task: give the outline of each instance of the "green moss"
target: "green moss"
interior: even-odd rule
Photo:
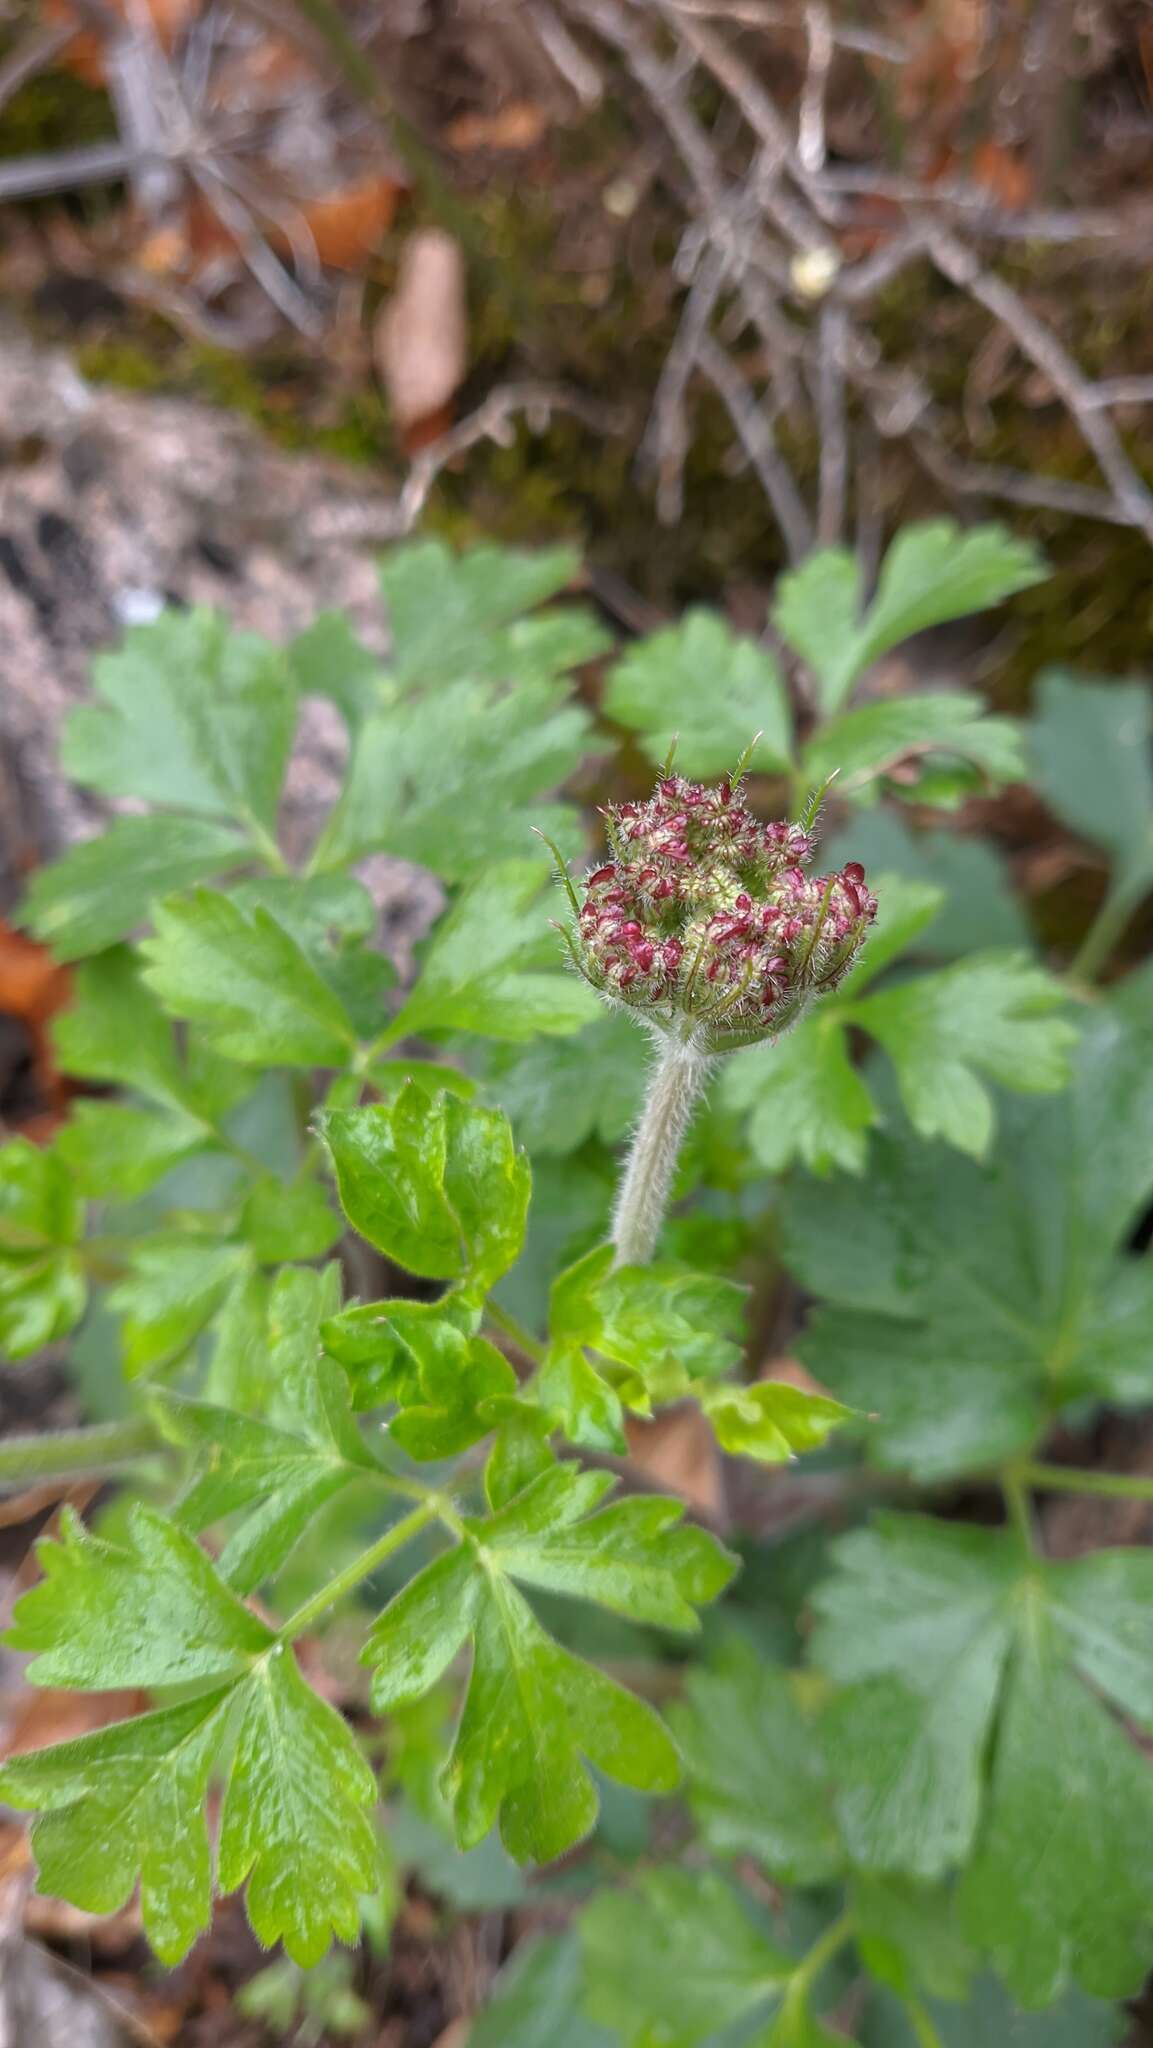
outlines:
[[[89,86],[65,70],[54,69],[43,72],[28,82],[5,104],[0,129],[0,158],[5,160],[66,149],[116,137],[115,118],[106,90]],[[0,59],[10,53],[11,38],[7,44],[0,42]]]
[[[85,379],[94,384],[106,384],[125,391],[154,392],[164,390],[167,380],[166,366],[154,351],[130,337],[117,335],[97,337],[78,343],[74,351],[77,368]]]

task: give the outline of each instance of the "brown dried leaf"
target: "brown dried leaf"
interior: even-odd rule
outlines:
[[[457,241],[441,229],[423,229],[411,235],[403,248],[395,294],[379,315],[373,342],[376,365],[406,451],[421,445],[421,432],[431,420],[442,432],[446,412],[466,372],[468,335],[464,259]]]
[[[723,1517],[725,1504],[721,1483],[719,1460],[713,1432],[696,1403],[670,1408],[649,1421],[629,1416],[625,1422],[631,1463],[647,1476],[685,1501],[693,1509],[715,1520]]]

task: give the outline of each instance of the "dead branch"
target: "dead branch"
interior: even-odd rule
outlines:
[[[1046,375],[1073,418],[1125,516],[1124,523],[1138,527],[1153,542],[1153,497],[1130,463],[1106,409],[1092,403],[1092,385],[1054,333],[1040,321],[1017,292],[1001,278],[981,266],[976,256],[950,232],[935,226],[926,233],[925,248],[944,276],[979,302],[1008,329],[1023,354]]]
[[[849,464],[846,407],[845,357],[849,328],[846,310],[833,299],[823,305],[818,324],[818,365],[816,383],[816,405],[819,451],[817,541],[829,545],[841,539],[845,522]]]
[[[622,433],[625,424],[619,408],[597,401],[563,384],[527,381],[497,386],[475,410],[415,456],[396,504],[364,503],[321,507],[310,529],[310,539],[317,544],[384,542],[404,538],[412,532],[442,471],[486,439],[508,447],[514,438],[517,418],[522,418],[531,433],[544,433],[556,411],[571,416],[597,434],[612,435]]]
[[[677,333],[665,359],[638,454],[638,466],[655,471],[657,515],[663,525],[674,525],[683,511],[683,473],[690,442],[685,398],[694,372],[698,368],[701,343],[706,333],[724,283],[725,265],[723,257],[714,250],[704,255],[686,301]]]
[[[811,0],[805,11],[808,58],[798,114],[797,154],[802,171],[810,177],[820,172],[826,159],[825,97],[834,48],[832,27],[826,0]]]
[[[771,0],[673,0],[679,14],[729,20],[737,25],[795,31],[799,27],[796,9],[774,5]],[[875,57],[883,61],[901,64],[907,61],[907,53],[896,41],[879,33],[854,25],[829,24],[833,45]]]
[[[710,335],[703,336],[698,348],[699,365],[726,405],[735,433],[770,502],[791,561],[797,562],[812,549],[813,529],[794,477],[777,445],[767,411],[732,360]]]

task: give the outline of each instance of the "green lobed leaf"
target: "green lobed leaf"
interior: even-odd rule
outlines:
[[[231,1059],[256,1064],[343,1066],[356,1043],[356,1032],[344,1005],[287,930],[266,910],[257,906],[249,916],[229,897],[202,889],[189,897],[156,906],[156,933],[140,949],[147,964],[144,978],[171,1013],[201,1026],[209,1043]]]
[[[388,1404],[412,1404],[421,1399],[420,1360],[430,1345],[434,1350],[440,1341],[434,1336],[425,1339],[425,1327],[445,1322],[468,1337],[474,1335],[480,1323],[480,1306],[458,1290],[449,1290],[436,1302],[403,1297],[371,1303],[354,1303],[326,1321],[321,1328],[324,1347],[345,1369],[355,1410],[362,1412]]]
[[[359,640],[348,617],[341,612],[321,611],[309,626],[288,644],[286,654],[297,689],[301,695],[325,696],[335,702],[353,732],[365,718],[395,697],[395,686],[388,676],[386,663]]]
[[[859,813],[823,847],[823,861],[832,870],[859,859],[870,876],[894,877],[941,891],[942,902],[923,937],[914,934],[908,947],[911,954],[943,960],[993,948],[1023,949],[1032,945],[1032,933],[1027,914],[1013,891],[1007,867],[993,847],[965,832],[939,830],[914,832],[898,812],[882,807]],[[879,937],[875,928],[860,961],[867,963]]]
[[[248,1510],[227,1539],[218,1566],[227,1583],[246,1593],[279,1570],[317,1511],[352,1481],[377,1468],[352,1418],[344,1376],[321,1348],[320,1329],[340,1304],[340,1270],[334,1265],[325,1271],[283,1268],[261,1306],[259,1341],[268,1359],[270,1390],[263,1403],[270,1412],[254,1420],[210,1403],[167,1394],[153,1396],[154,1410],[168,1439],[193,1451],[195,1463],[190,1482],[175,1511],[185,1528],[199,1532],[220,1518]]]
[[[493,1044],[487,1051],[483,1069],[485,1079],[529,1153],[566,1157],[594,1136],[607,1146],[618,1145],[634,1124],[642,1106],[647,1053],[643,1037],[630,1017],[620,1013],[601,1016],[570,1038],[540,1037],[527,1045]]]
[[[613,2037],[580,2012],[583,1972],[576,1934],[536,1936],[519,1943],[499,1973],[490,1995],[471,2024],[467,2037],[467,2048],[613,2048]]]
[[[378,1885],[382,1871],[380,1844],[368,1811],[378,1797],[375,1779],[342,1717],[304,1682],[290,1647],[282,1644],[260,1663],[238,1691],[238,1724],[221,1816],[218,1857],[220,1888],[231,1892],[247,1880],[246,1909],[255,1935],[266,1948],[282,1940],[288,1954],[303,1967],[313,1966],[326,1952],[332,1935],[349,1944],[360,1935],[362,1897]]]
[[[545,925],[541,895],[545,874],[537,861],[497,861],[461,896],[434,931],[422,955],[419,979],[391,1028],[394,1037],[464,1031],[515,1042],[527,1040],[540,1033],[567,1033],[578,1029],[600,1013],[598,1000],[590,988],[561,965],[559,943]]]
[[[258,909],[267,911],[294,940],[319,975],[341,1002],[358,1034],[373,1039],[382,1027],[385,993],[395,984],[396,974],[391,962],[365,942],[375,934],[378,918],[376,907],[366,887],[349,873],[300,876],[271,875],[245,880],[231,888],[230,899],[247,915]]]
[[[747,1456],[768,1464],[786,1463],[803,1451],[821,1448],[835,1428],[854,1419],[854,1411],[840,1403],[780,1381],[762,1378],[752,1383],[709,1386],[700,1390],[701,1405],[721,1448],[731,1454]]]
[[[728,1059],[720,1082],[725,1102],[734,1108],[751,1110],[748,1134],[753,1157],[769,1174],[781,1173],[795,1158],[821,1176],[835,1169],[858,1174],[866,1162],[867,1134],[879,1116],[866,1083],[852,1062],[845,1025],[832,997],[829,1006],[808,1017],[776,1044],[748,1048]]]
[[[339,868],[374,851],[388,851],[422,865],[451,882],[465,881],[483,872],[492,861],[528,855],[534,824],[582,849],[580,824],[570,806],[538,800],[565,782],[590,750],[591,720],[579,706],[563,703],[564,687],[539,681],[505,694],[492,684],[462,680],[439,691],[434,715],[425,701],[405,702],[368,717],[355,737],[342,793],[329,818],[312,859],[316,869]]]
[[[1153,1781],[1148,1764],[1118,1724],[1069,1670],[1044,1616],[1038,1615],[1019,1641],[1001,1711],[986,1823],[961,1886],[962,1920],[969,1937],[985,1949],[1015,1999],[1024,2006],[1043,2007],[1058,1997],[1072,1975],[1096,1997],[1116,1998],[1136,1991],[1153,1960],[1153,1882],[1149,1846],[1153,1822]]]
[[[814,550],[800,566],[779,577],[771,614],[777,630],[808,665],[817,681],[819,705],[826,717],[839,709],[859,671],[857,652],[860,637],[861,575],[857,557],[845,547],[827,547]]]
[[[8,1763],[0,1776],[2,1795],[16,1805],[43,1809],[32,1830],[42,1887],[91,1911],[110,1912],[126,1902],[140,1874],[144,1926],[161,1960],[176,1964],[211,1920],[212,1874],[203,1809],[209,1774],[220,1763],[225,1771],[216,1881],[224,1892],[248,1882],[246,1909],[256,1937],[267,1947],[281,1939],[292,1960],[308,1968],[324,1955],[332,1935],[351,1943],[359,1934],[362,1898],[380,1882],[380,1842],[366,1810],[376,1798],[375,1780],[341,1717],[305,1684],[288,1646],[274,1646],[229,1686]],[[174,1631],[192,1618],[179,1608],[173,1615]],[[187,1670],[189,1643],[179,1669]]]
[[[212,1326],[215,1339],[203,1388],[204,1397],[211,1403],[245,1413],[267,1411],[270,1397],[269,1349],[267,1340],[269,1277],[250,1266],[239,1272],[225,1296]]]
[[[416,1399],[406,1403],[390,1425],[390,1436],[411,1457],[419,1461],[456,1456],[491,1432],[496,1417],[491,1403],[516,1391],[516,1375],[502,1354],[484,1338],[464,1334],[443,1317],[409,1323],[408,1341],[417,1370]]]
[[[968,1862],[960,1886],[961,1930],[990,1956],[1017,2001],[1031,2007],[1057,2000],[1071,1978],[1100,1998],[1128,1995],[1142,1980],[1152,1953],[1153,1866],[1148,1853],[1153,1796],[1149,1767],[1100,1695],[1153,1726],[1153,1634],[1148,1619],[1153,1567],[1146,1553],[1101,1553],[1070,1566],[1048,1566],[1024,1554],[1011,1534],[888,1514],[837,1546],[837,1572],[814,1595],[820,1618],[811,1649],[818,1664],[842,1684],[821,1722],[849,1853],[865,1868],[935,1874],[954,1863]]]
[[[34,1683],[98,1690],[219,1680],[244,1668],[274,1640],[270,1629],[236,1599],[193,1538],[153,1510],[138,1503],[128,1516],[127,1548],[92,1537],[69,1507],[63,1513],[60,1538],[43,1538],[37,1548],[44,1578],[18,1601],[6,1640],[12,1648],[38,1653],[29,1671]]]
[[[781,580],[773,615],[779,630],[805,657],[819,678],[821,707],[827,712],[837,709],[865,669],[882,654],[925,628],[990,608],[1016,592],[1044,580],[1047,570],[1036,549],[998,524],[985,524],[963,532],[953,521],[943,520],[906,525],[893,541],[884,558],[875,595],[863,618],[858,621],[858,573],[851,556],[843,549],[820,550]]]
[[[605,715],[642,735],[643,750],[659,765],[667,758],[672,740],[677,739],[677,768],[707,781],[732,772],[756,735],[760,735],[747,762],[750,771],[771,773],[787,770],[791,760],[791,724],[788,703],[778,666],[771,654],[731,629],[721,615],[693,608],[676,624],[637,641],[610,672],[604,699]]]
[[[103,704],[81,706],[69,717],[62,746],[62,766],[70,778],[110,796],[144,798],[160,805],[235,820],[272,833],[295,723],[297,703],[284,653],[253,634],[236,632],[223,617],[201,610],[171,610],[152,623],[130,629],[119,649],[98,655],[93,667],[94,686]]]
[[[803,1681],[795,1674],[761,1659],[745,1646],[733,1646],[720,1670],[697,1669],[688,1676],[684,1700],[671,1711],[670,1720],[684,1757],[693,1815],[707,1845],[721,1856],[752,1856],[778,1881],[802,1885],[822,1884],[840,1875],[846,1859],[833,1813],[832,1791],[821,1753],[812,1710],[806,1707]]]
[[[325,1256],[342,1236],[342,1223],[331,1207],[325,1189],[313,1180],[280,1181],[271,1176],[255,1180],[246,1198],[240,1220],[240,1232],[260,1261],[274,1264],[293,1259],[305,1260]]]
[[[115,818],[94,838],[74,847],[33,875],[22,909],[22,921],[60,960],[69,961],[100,952],[147,922],[155,899],[210,879],[254,858],[251,843],[235,828],[208,818],[158,816]]]
[[[585,2008],[592,2019],[610,2028],[621,2041],[642,2048],[657,2040],[667,2048],[688,2048],[778,1997],[795,1967],[794,1962],[753,1924],[736,1892],[715,1873],[667,1866],[646,1871],[628,1891],[607,1889],[597,1894],[581,1916],[580,1931],[586,1978]]]
[[[626,1368],[646,1384],[658,1389],[663,1378],[719,1378],[731,1370],[740,1357],[744,1288],[717,1275],[699,1273],[670,1261],[656,1261],[647,1266],[614,1267],[611,1245],[597,1247],[557,1277],[550,1299],[549,1327],[552,1337],[583,1344]]]
[[[431,1278],[454,1279],[467,1276],[470,1287],[483,1293],[514,1262],[522,1244],[530,1186],[528,1164],[515,1148],[510,1127],[502,1115],[446,1094],[431,1103],[417,1088],[406,1086],[392,1103],[324,1114],[316,1123],[332,1157],[342,1208],[355,1229],[379,1250],[409,1270]]]
[[[62,1069],[69,1074],[124,1087],[174,1109],[196,1114],[197,1106],[192,1076],[179,1056],[173,1027],[148,986],[141,980],[137,954],[121,945],[83,963],[74,974],[72,1003],[54,1020],[54,1043]]]
[[[217,1689],[195,1698],[5,1762],[0,1772],[0,1793],[11,1806],[39,1810],[31,1834],[40,1890],[95,1914],[115,1913],[128,1902],[139,1880],[142,1921],[149,1941],[160,1961],[174,1966],[210,1924],[212,1901],[211,1855],[203,1808],[210,1775],[232,1701],[232,1688]]]
[[[76,1247],[83,1231],[84,1209],[64,1160],[54,1152],[40,1149],[24,1138],[14,1138],[0,1148],[0,1351],[10,1362],[26,1358],[67,1333],[81,1319],[87,1298],[87,1285]]]
[[[1077,1040],[1077,1028],[1063,1013],[1066,997],[1060,984],[1022,955],[975,955],[935,974],[926,974],[879,993],[849,1001],[846,1018],[879,1039],[893,1060],[905,1108],[923,1137],[939,1137],[980,1158],[987,1150],[994,1131],[995,1106],[978,1075],[1020,1091],[1050,1092],[1063,1088],[1070,1075],[1069,1055]]]
[[[1115,862],[1114,888],[1133,898],[1153,884],[1153,763],[1150,758],[1153,715],[1148,685],[1140,681],[1111,683],[1050,668],[1038,680],[1038,706],[1028,728],[1030,755],[1037,787],[1063,821],[1092,842],[1107,849]]]
[[[250,1593],[274,1576],[288,1558],[316,1514],[371,1464],[366,1452],[352,1460],[340,1446],[321,1443],[213,1405],[164,1392],[153,1395],[153,1405],[166,1437],[196,1454],[196,1464],[191,1483],[173,1509],[178,1523],[195,1532],[244,1509],[251,1509],[223,1547],[217,1564],[222,1578],[239,1593]]]
[[[803,753],[802,765],[808,781],[819,785],[835,772],[839,773],[838,791],[843,797],[858,794],[909,755],[919,758],[952,757],[974,764],[991,782],[1025,781],[1027,774],[1020,727],[1010,719],[986,716],[983,701],[974,695],[950,692],[936,695],[906,696],[864,705],[847,711],[820,728]]]
[[[1004,1535],[910,1516],[888,1515],[837,1544],[837,1573],[814,1590],[818,1624],[811,1645],[813,1659],[842,1686],[821,1719],[823,1745],[837,1790],[836,1811],[850,1857],[867,1869],[936,1878],[970,1853],[981,1813],[984,1752],[1013,1635],[1019,1555]]]
[[[1132,1016],[1119,1004],[1097,1011],[1083,1033],[1071,1089],[1049,1101],[1005,1103],[998,1148],[986,1168],[926,1148],[907,1130],[877,1141],[868,1205],[847,1184],[798,1181],[786,1191],[782,1219],[785,1257],[797,1277],[821,1302],[797,1347],[807,1367],[840,1399],[877,1415],[867,1432],[872,1456],[882,1465],[935,1480],[1027,1454],[1051,1417],[1079,1398],[1146,1403],[1153,1384],[1147,1335],[1151,1293],[1148,1264],[1125,1251],[1128,1234],[1153,1189],[1153,1084],[1148,1061],[1148,996],[1136,991]]]
[[[178,1361],[200,1335],[252,1262],[244,1246],[172,1233],[140,1238],[130,1249],[127,1274],[108,1292],[108,1305],[123,1316],[123,1367],[128,1378]]]
[[[572,607],[528,620],[521,617],[571,585],[580,575],[580,559],[575,551],[564,546],[532,553],[486,544],[455,553],[440,540],[413,541],[389,552],[379,570],[391,629],[390,671],[403,689],[449,682],[460,676],[488,677],[505,682],[527,682],[595,657],[609,643],[588,612]]]
[[[72,1105],[68,1121],[59,1132],[54,1149],[74,1178],[77,1188],[91,1199],[131,1201],[147,1192],[175,1165],[213,1142],[203,1123],[179,1110],[157,1110],[81,1098]]]
[[[474,1661],[466,1700],[443,1782],[463,1848],[481,1841],[499,1815],[502,1839],[518,1860],[551,1860],[584,1836],[595,1821],[599,1801],[581,1757],[626,1784],[648,1791],[669,1791],[680,1773],[676,1752],[662,1724],[649,1707],[561,1647],[543,1631],[514,1581],[591,1599],[628,1618],[683,1629],[697,1627],[695,1605],[715,1597],[731,1575],[733,1562],[705,1532],[679,1527],[681,1504],[649,1499],[621,1502],[590,1516],[613,1480],[569,1465],[551,1468],[487,1520],[465,1522],[463,1540],[413,1579],[386,1609],[372,1631],[364,1658],[373,1668],[373,1702],[378,1712],[421,1694],[441,1676],[470,1636]]]
[[[725,1062],[720,1096],[735,1110],[750,1110],[750,1141],[758,1162],[775,1175],[798,1158],[816,1175],[837,1166],[856,1175],[864,1163],[868,1130],[882,1118],[863,1075],[852,1063],[851,1028],[875,1028],[896,1062],[906,1095],[927,1135],[943,1135],[968,1152],[988,1142],[994,1110],[970,1065],[1019,1087],[1059,1087],[1067,1074],[1063,1053],[1075,1035],[1068,1023],[1048,1014],[1064,1001],[1061,986],[1023,962],[991,954],[970,982],[969,970],[930,975],[863,999],[864,991],[931,925],[942,902],[939,888],[883,873],[877,880],[878,924],[846,981],[777,1043],[751,1048]]]

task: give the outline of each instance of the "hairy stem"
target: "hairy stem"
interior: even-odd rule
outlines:
[[[0,1487],[21,1486],[61,1476],[103,1472],[162,1446],[157,1428],[146,1415],[130,1419],[60,1431],[12,1436],[0,1441]]]
[[[619,1191],[613,1219],[613,1236],[617,1265],[646,1263],[651,1259],[666,1210],[680,1147],[713,1061],[692,1039],[668,1039],[663,1043]]]

